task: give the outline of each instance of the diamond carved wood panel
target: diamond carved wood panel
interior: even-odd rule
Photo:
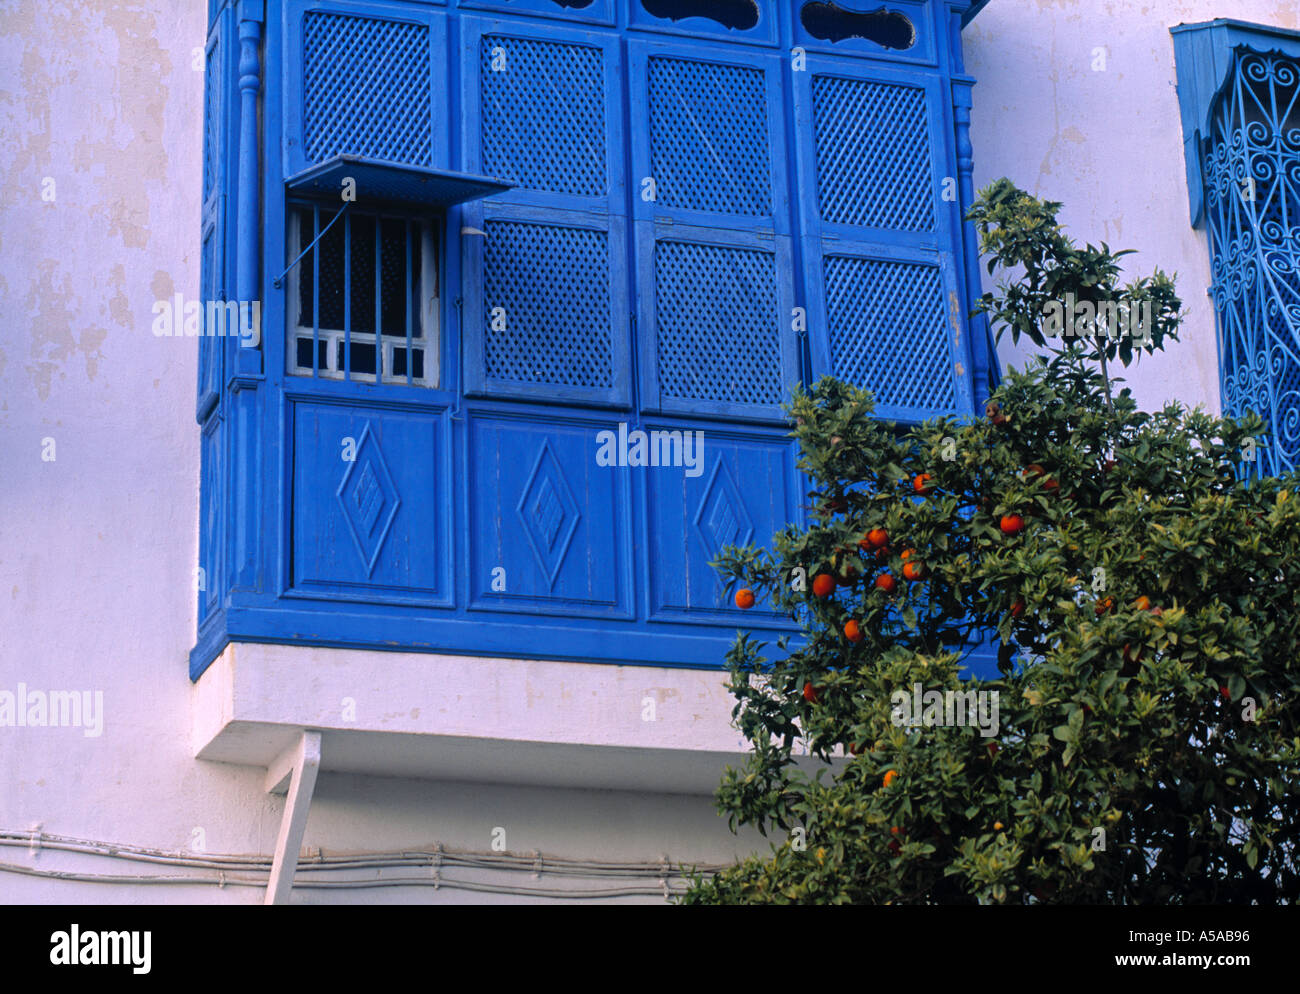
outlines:
[[[631,500],[627,469],[596,465],[597,433],[603,427],[558,418],[548,423],[484,412],[470,415],[468,445],[473,457],[468,471],[471,608],[578,616],[630,617]]]
[[[401,502],[379,445],[367,422],[355,449],[355,459],[349,463],[337,490],[336,495],[368,576],[373,572],[376,560],[388,535]]]
[[[564,478],[564,473],[551,451],[549,443],[543,440],[531,474],[520,495],[516,510],[528,539],[548,581],[548,589],[554,587],[554,583],[582,516],[578,504]]]
[[[709,619],[709,615],[728,620],[741,613],[727,596],[717,572],[709,564],[725,545],[768,544],[773,535],[798,516],[793,449],[783,436],[738,435],[712,430],[704,432],[703,463],[699,475],[687,476],[684,466],[647,469],[646,481],[649,528],[647,568],[653,620],[691,623]],[[745,616],[774,617],[758,609]]]
[[[449,509],[448,476],[441,468],[447,452],[443,412],[365,409],[342,404],[303,401],[292,404],[292,571],[290,595],[340,600],[446,604],[450,601]]]

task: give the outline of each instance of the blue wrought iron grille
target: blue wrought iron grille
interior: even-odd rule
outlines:
[[[729,214],[766,216],[772,213],[769,155],[770,144],[764,72],[757,69],[687,59],[655,57],[648,61],[649,116],[652,168],[657,200],[664,206]]]
[[[935,266],[831,255],[824,258],[830,345],[834,375],[871,390],[880,406],[945,411],[956,407],[954,376],[946,338],[947,325],[940,272]]]
[[[513,181],[526,189],[577,195],[602,196],[607,190],[605,98],[605,71],[602,49],[581,45],[485,34],[481,39],[481,155],[485,173]]]
[[[356,154],[386,161],[432,166],[430,59],[428,29],[422,25],[391,20],[315,12],[306,13],[303,32],[303,104],[304,150],[309,160],[319,162],[338,154]]]
[[[602,230],[492,219],[486,223],[483,308],[485,363],[488,377],[502,380],[586,387],[607,387],[614,385],[609,294],[610,279],[609,238]]]
[[[781,378],[781,341],[776,296],[776,259],[772,253],[721,246],[664,240],[655,245],[657,340],[660,386],[663,396],[756,405],[780,404],[785,393]]]
[[[920,88],[819,74],[813,81],[817,177],[821,217],[828,222],[874,228],[908,231],[931,231],[935,228],[934,184],[925,91]]]
[[[1263,474],[1280,474],[1296,469],[1300,457],[1300,63],[1286,58],[1241,50],[1232,79],[1215,112],[1213,130],[1205,152],[1205,201],[1213,264],[1212,292],[1218,316],[1221,388],[1224,412],[1236,416],[1252,409],[1263,418],[1271,435],[1257,448],[1257,470]]]

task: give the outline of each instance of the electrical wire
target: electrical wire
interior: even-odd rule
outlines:
[[[670,897],[684,892],[688,866],[663,859],[657,862],[596,860],[584,858],[447,849],[439,844],[432,849],[350,853],[326,856],[319,848],[300,858],[293,886],[300,889],[347,890],[398,887],[417,887],[566,900],[583,900],[628,897]],[[194,870],[209,871],[205,874],[106,874],[47,869],[0,861],[0,872],[74,882],[147,885],[168,884],[266,887],[273,859],[263,855],[206,854],[202,856],[176,851],[29,832],[0,830],[0,846],[68,852]],[[478,881],[442,875],[447,867],[559,877],[585,878],[605,885],[571,889]],[[421,870],[421,876],[370,876],[362,878],[326,879],[337,872],[377,872],[401,868]],[[702,864],[690,868],[706,874],[720,870],[722,865]],[[623,886],[610,886],[611,878],[625,880]]]

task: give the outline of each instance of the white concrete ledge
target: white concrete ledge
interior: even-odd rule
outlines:
[[[431,779],[697,794],[713,793],[726,766],[741,763],[747,744],[729,722],[734,700],[725,688],[726,674],[713,671],[244,643],[231,643],[193,688],[194,753],[199,759],[269,768],[310,728],[322,732],[321,771]]]

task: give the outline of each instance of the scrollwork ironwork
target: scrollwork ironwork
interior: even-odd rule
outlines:
[[[1212,133],[1204,150],[1205,199],[1213,262],[1211,291],[1218,317],[1222,400],[1225,414],[1239,416],[1252,409],[1263,418],[1270,436],[1259,441],[1256,469],[1261,474],[1282,474],[1300,466],[1300,124],[1300,66],[1284,56],[1239,50],[1233,76],[1216,104]]]

